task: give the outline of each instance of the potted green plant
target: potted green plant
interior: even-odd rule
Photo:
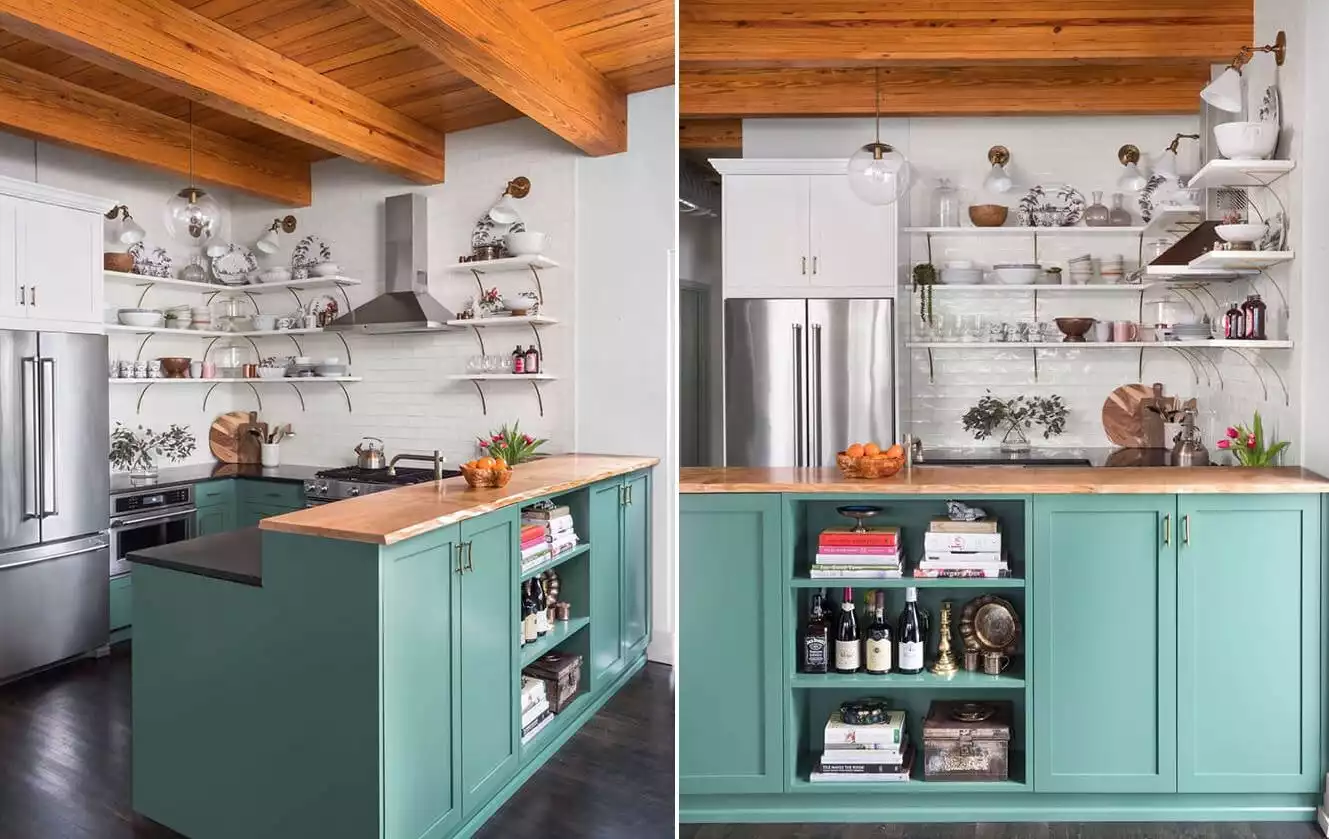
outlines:
[[[510,466],[534,459],[538,456],[537,449],[549,441],[543,438],[537,439],[520,431],[518,422],[514,422],[510,429],[506,423],[497,431],[492,433],[488,439],[480,438],[477,441],[479,449],[488,457],[501,458]]]
[[[157,477],[157,457],[164,457],[172,463],[184,460],[194,452],[196,445],[195,437],[187,427],[173,424],[164,432],[158,433],[139,425],[134,431],[118,421],[111,433],[109,460],[114,471],[129,472],[132,481],[149,482]]]
[[[1005,429],[1000,448],[1005,451],[1026,451],[1031,447],[1024,430],[1038,426],[1042,428],[1045,440],[1064,431],[1068,411],[1061,397],[1055,394],[1048,397],[1029,397],[1021,395],[1011,399],[998,399],[989,391],[963,415],[963,428],[973,433],[976,440],[988,439],[997,429]]]
[[[1279,457],[1291,444],[1287,441],[1273,442],[1266,446],[1261,414],[1256,410],[1252,426],[1239,425],[1227,428],[1226,437],[1217,442],[1217,447],[1231,452],[1240,467],[1264,467],[1276,465]]]

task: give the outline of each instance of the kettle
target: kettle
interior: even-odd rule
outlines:
[[[364,437],[354,450],[357,455],[357,467],[362,469],[373,470],[386,468],[386,459],[382,439],[374,437]]]
[[[1184,415],[1182,420],[1183,426],[1181,432],[1177,435],[1172,451],[1172,465],[1182,467],[1197,467],[1210,465],[1210,460],[1208,452],[1202,442],[1200,434],[1194,425],[1194,411],[1187,411]]]

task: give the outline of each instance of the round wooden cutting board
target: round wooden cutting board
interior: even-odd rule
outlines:
[[[1142,405],[1155,399],[1154,391],[1150,386],[1142,384],[1131,384],[1118,387],[1110,393],[1102,408],[1102,422],[1107,437],[1118,446],[1126,448],[1142,448],[1148,445],[1141,413],[1143,409]]]
[[[239,463],[241,457],[240,428],[251,423],[251,412],[241,412],[237,411],[219,415],[212,424],[209,433],[209,446],[212,453],[220,462],[233,464]]]

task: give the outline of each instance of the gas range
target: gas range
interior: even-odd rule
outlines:
[[[387,469],[368,470],[357,467],[344,467],[316,472],[315,478],[304,483],[306,501],[312,505],[346,499],[403,486],[435,480],[433,469],[409,468],[397,468],[394,475]],[[443,470],[444,478],[459,477],[462,472],[454,470]]]

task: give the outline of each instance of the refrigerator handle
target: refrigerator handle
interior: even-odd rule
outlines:
[[[804,357],[802,325],[795,323],[792,327],[793,352],[794,370],[793,407],[795,442],[795,466],[805,466],[805,445],[806,439],[804,427],[804,414],[802,410],[801,401],[804,388],[804,374],[803,363]]]
[[[38,425],[39,407],[37,379],[37,359],[30,357],[21,359],[23,426],[22,432],[23,452],[23,516],[25,520],[40,517],[39,500],[40,489],[38,476],[40,469],[39,429]]]
[[[813,466],[824,466],[822,431],[822,348],[821,344],[822,328],[820,324],[812,324],[810,328],[812,340],[812,356],[809,375],[810,391],[812,398],[812,406],[810,412],[812,427],[811,441]]]
[[[54,418],[56,410],[55,401],[55,360],[51,358],[38,358],[38,364],[40,368],[39,390],[41,401],[39,413],[41,420],[41,518],[58,514],[56,503],[58,495],[56,483],[56,452]]]

